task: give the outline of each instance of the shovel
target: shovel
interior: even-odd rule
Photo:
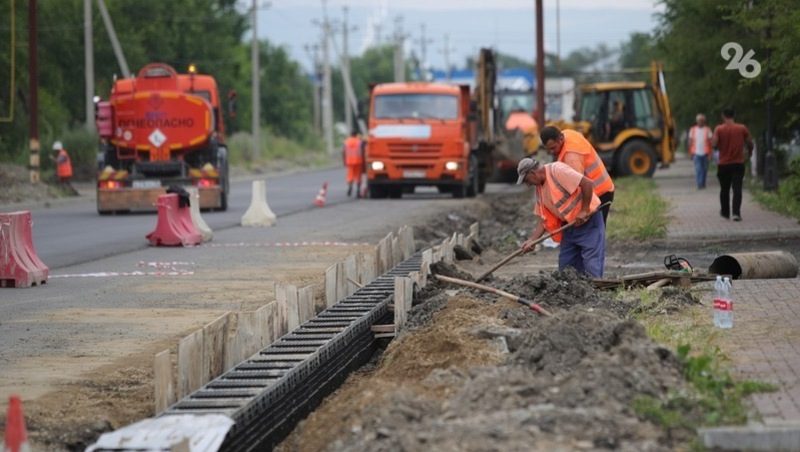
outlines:
[[[496,288],[456,278],[436,274],[435,277],[439,280],[481,290],[492,293],[522,304],[539,314],[545,316],[552,316],[552,314],[539,305],[530,300],[524,298]]]
[[[491,274],[514,258],[524,253],[525,252],[522,247],[506,257],[486,272],[479,276],[476,281],[480,281],[491,275]],[[564,225],[552,232],[545,234],[533,242],[533,245],[540,243],[558,233],[574,225],[576,221],[573,221]],[[593,214],[599,211],[606,206],[611,204],[610,200],[609,202],[599,205]]]

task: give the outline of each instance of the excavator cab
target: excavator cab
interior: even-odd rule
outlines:
[[[561,123],[561,127],[574,128],[582,132],[592,143],[608,168],[618,175],[652,176],[659,161],[665,166],[673,160],[675,145],[675,132],[664,81],[661,65],[654,62],[650,69],[652,78],[650,83],[642,81],[593,83],[581,86],[576,111],[576,124],[565,125]]]

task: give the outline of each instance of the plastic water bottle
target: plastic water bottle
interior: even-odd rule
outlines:
[[[719,328],[727,329],[733,327],[733,303],[731,295],[732,286],[729,277],[724,278],[718,275],[715,282],[715,295],[713,304],[714,320],[714,325]]]

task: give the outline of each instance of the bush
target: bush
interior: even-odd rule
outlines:
[[[54,140],[61,141],[64,147],[68,152],[72,162],[74,179],[83,180],[90,180],[95,177],[97,165],[98,139],[96,134],[88,131],[82,127],[78,127],[66,131],[59,136],[56,136]],[[42,162],[43,168],[54,169],[54,162],[48,157],[52,156],[52,142],[48,143],[42,142]]]
[[[313,165],[327,159],[321,140],[316,134],[308,133],[303,140],[294,140],[278,135],[267,129],[262,129],[260,138],[261,144],[258,155],[253,156],[252,149],[252,135],[248,132],[238,132],[229,137],[226,142],[229,150],[229,160],[232,165],[253,168],[260,168],[267,167],[275,161],[279,161]]]

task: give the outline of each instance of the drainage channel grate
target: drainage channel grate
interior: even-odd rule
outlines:
[[[294,427],[296,423],[317,407],[324,397],[337,388],[352,371],[362,366],[375,351],[377,345],[370,327],[387,315],[394,288],[394,277],[405,276],[420,269],[421,256],[416,254],[377,279],[324,311],[267,347],[170,407],[162,415],[215,413],[230,416],[235,422],[220,450],[229,451],[269,450],[279,443]]]

